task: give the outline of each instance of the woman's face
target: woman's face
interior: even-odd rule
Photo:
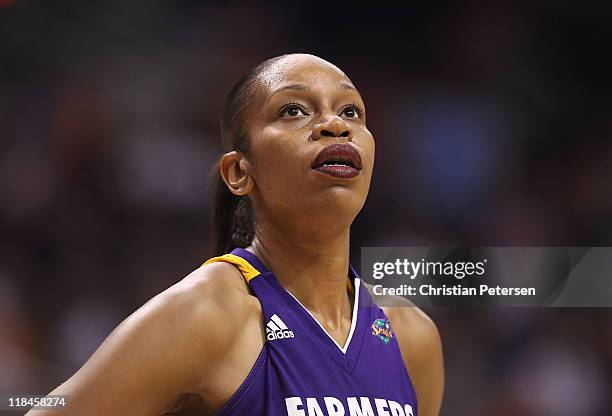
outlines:
[[[251,197],[254,201],[256,212],[263,210],[269,215],[296,219],[296,215],[305,215],[315,222],[319,219],[327,221],[333,218],[338,225],[352,222],[364,204],[369,188],[372,173],[375,147],[373,136],[366,127],[364,103],[360,95],[346,75],[333,65],[319,58],[309,55],[292,55],[279,61],[261,75],[255,99],[248,115],[247,127],[251,143],[251,153],[249,159],[250,172],[255,184]]]

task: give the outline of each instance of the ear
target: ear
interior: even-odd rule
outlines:
[[[254,182],[250,172],[251,167],[249,162],[241,152],[233,151],[223,155],[219,164],[221,177],[233,194],[241,196],[249,193],[252,189],[254,185]]]

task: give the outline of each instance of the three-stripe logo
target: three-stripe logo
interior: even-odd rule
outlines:
[[[289,330],[287,326],[277,314],[273,314],[268,322],[266,326],[267,339],[270,341],[281,339],[294,338],[294,334],[293,331]]]

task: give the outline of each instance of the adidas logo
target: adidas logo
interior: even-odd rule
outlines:
[[[294,332],[288,329],[288,328],[278,315],[273,314],[268,322],[266,326],[267,340],[270,341],[289,338],[294,338]]]

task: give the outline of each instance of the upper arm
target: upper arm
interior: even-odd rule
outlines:
[[[417,395],[419,416],[438,416],[440,410],[444,388],[444,370],[441,340],[437,327],[429,317],[416,306],[395,307],[388,313],[390,321],[397,338],[404,361]]]
[[[198,392],[207,363],[213,363],[223,354],[224,340],[223,328],[218,328],[215,324],[223,313],[218,300],[218,284],[202,275],[203,279],[187,278],[153,298],[118,325],[89,359],[73,376],[51,393],[68,395],[68,406],[61,412],[53,412],[45,414],[79,415],[149,415],[161,413],[183,392]],[[216,334],[217,342],[210,342],[210,333]],[[191,274],[204,273],[199,270]]]

